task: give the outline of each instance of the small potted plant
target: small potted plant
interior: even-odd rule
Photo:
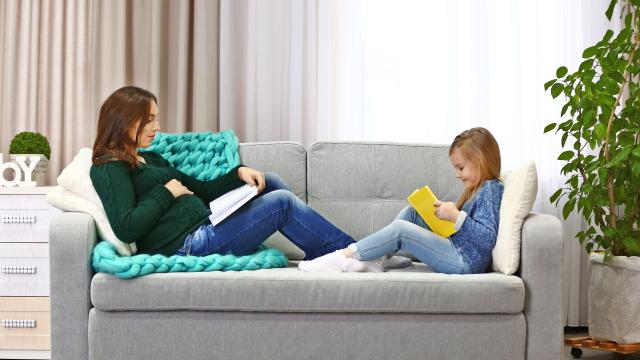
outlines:
[[[33,171],[32,177],[38,186],[43,186],[46,182],[46,174],[51,151],[49,143],[46,137],[37,132],[21,132],[15,135],[10,144],[9,152],[11,160],[15,161],[16,156],[20,155],[28,157],[31,156],[38,156],[40,159],[36,167]]]
[[[561,171],[567,178],[564,186],[556,191],[549,200],[557,205],[563,200],[563,215],[565,219],[576,208],[586,222],[586,227],[575,235],[591,256],[591,274],[589,290],[589,333],[592,338],[606,339],[621,343],[640,343],[640,314],[637,310],[640,303],[640,51],[640,5],[636,0],[611,0],[606,15],[610,20],[616,5],[622,6],[625,26],[617,35],[609,29],[600,41],[584,50],[582,63],[573,74],[564,66],[557,69],[555,78],[545,84],[545,90],[549,90],[554,99],[563,94],[565,101],[559,121],[546,125],[544,132],[555,131],[561,135],[560,140],[563,148],[557,159],[566,162]]]

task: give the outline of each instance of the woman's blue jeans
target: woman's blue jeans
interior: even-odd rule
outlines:
[[[353,255],[361,260],[372,260],[385,255],[390,255],[400,250],[410,253],[432,269],[437,272],[453,274],[470,273],[469,268],[451,241],[432,232],[428,226],[413,207],[409,206],[402,210],[391,224],[355,243],[357,250]]]
[[[306,259],[313,259],[317,257],[346,247],[355,241],[328,221],[293,194],[283,180],[277,175],[273,173],[265,173],[266,186],[262,193],[243,206],[227,218],[215,226],[206,223],[186,237],[183,247],[178,250],[177,255],[187,255],[202,256],[214,253],[226,254],[230,253],[238,256],[245,255],[255,252],[259,245],[275,232],[279,231],[306,253]]]

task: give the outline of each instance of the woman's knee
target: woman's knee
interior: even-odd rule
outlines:
[[[272,201],[278,204],[280,208],[284,209],[288,209],[292,207],[299,199],[290,191],[286,189],[277,189],[272,191],[265,195],[265,197],[269,197],[269,201]]]
[[[265,179],[266,187],[272,191],[275,190],[282,189],[289,190],[289,188],[287,184],[277,173],[271,172],[265,172]]]

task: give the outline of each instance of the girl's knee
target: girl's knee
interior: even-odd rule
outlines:
[[[417,214],[417,212],[413,206],[409,205],[408,205],[400,211],[396,217],[396,220],[402,220],[411,221]]]
[[[415,225],[406,220],[400,219],[394,219],[389,226],[390,228],[394,234],[401,235],[407,233],[413,227],[415,227]]]

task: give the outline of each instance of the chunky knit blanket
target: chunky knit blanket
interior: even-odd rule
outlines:
[[[93,267],[98,272],[104,272],[112,274],[120,278],[125,279],[141,276],[156,272],[160,273],[173,272],[195,272],[252,270],[285,267],[288,261],[284,254],[277,250],[263,246],[254,254],[243,256],[213,254],[201,257],[191,256],[180,256],[176,255],[168,257],[161,255],[150,255],[142,254],[131,256],[118,256],[114,245],[105,241],[101,241],[95,246],[92,256]]]
[[[225,174],[240,163],[238,151],[238,139],[230,129],[216,133],[208,132],[175,134],[157,133],[151,146],[140,150],[141,152],[152,151],[158,153],[177,169],[199,180],[211,180]]]

